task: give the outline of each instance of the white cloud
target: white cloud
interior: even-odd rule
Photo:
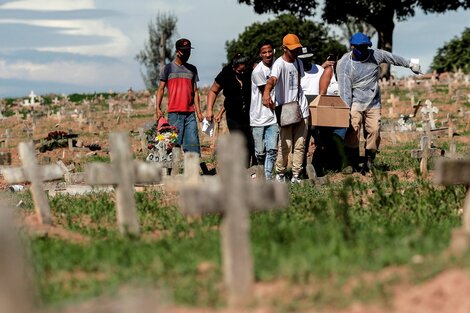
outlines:
[[[116,57],[126,55],[128,52],[130,40],[120,29],[110,26],[99,20],[21,20],[9,19],[7,20],[0,20],[0,24],[18,23],[27,25],[56,28],[59,33],[74,36],[98,36],[103,37],[103,44],[95,44],[78,46],[74,45],[70,46],[61,46],[51,47],[52,46],[35,47],[40,51],[61,52],[76,53],[88,55],[92,55]],[[47,39],[43,42],[47,43]]]
[[[0,60],[0,79],[17,79],[34,82],[39,81],[46,83],[52,83],[71,84],[85,86],[92,88],[104,86],[110,86],[122,84],[122,77],[139,77],[132,73],[132,68],[123,66],[118,64],[101,64],[93,62],[80,63],[67,61],[46,63],[38,63],[19,61],[21,62],[8,63],[4,60]]]
[[[94,9],[95,5],[94,0],[20,0],[16,1],[8,2],[2,5],[0,5],[0,9],[11,9],[26,10],[49,11],[68,11],[84,9]]]

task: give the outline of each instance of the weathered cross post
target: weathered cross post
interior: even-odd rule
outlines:
[[[162,177],[162,170],[160,166],[152,161],[151,163],[133,160],[129,136],[124,132],[110,133],[110,148],[111,164],[90,163],[86,168],[86,183],[93,185],[116,185],[116,202],[117,218],[119,229],[122,234],[139,235],[139,225],[137,217],[137,212],[134,194],[135,193],[134,186],[137,183],[153,183],[160,182]]]
[[[462,228],[454,230],[452,239],[451,248],[455,252],[459,252],[467,250],[470,248],[470,173],[470,159],[461,159],[459,160],[442,160],[437,163],[434,181],[438,184],[445,185],[445,186],[462,184],[467,186],[467,190],[463,210],[463,223]]]
[[[11,208],[12,206],[3,194],[0,199],[0,292],[0,312],[17,313],[31,313],[35,312],[33,304],[33,293],[31,289],[32,285],[30,281],[31,275],[31,271],[28,270],[20,240],[17,233],[19,231],[13,226],[15,223]]]
[[[431,157],[439,156],[443,156],[444,155],[444,151],[440,149],[430,147],[431,145],[428,136],[425,136],[421,137],[420,145],[420,149],[416,149],[411,151],[411,157],[413,158],[420,159],[420,172],[423,176],[427,176],[428,171],[427,168],[428,159]]]
[[[43,188],[42,182],[44,181],[60,179],[63,175],[62,171],[58,165],[47,165],[40,167],[36,162],[33,144],[21,142],[19,145],[19,154],[23,164],[22,168],[6,168],[2,169],[2,173],[5,179],[8,183],[12,183],[31,182],[31,192],[39,222],[43,224],[52,224],[52,220],[48,200]]]
[[[288,203],[288,196],[287,185],[276,182],[266,182],[255,180],[248,180],[245,174],[244,163],[246,152],[243,137],[237,134],[221,138],[219,145],[219,175],[214,177],[203,186],[186,186],[182,188],[180,201],[183,209],[188,215],[196,215],[212,213],[223,213],[223,218],[221,229],[221,236],[224,278],[228,290],[229,306],[238,307],[248,304],[252,295],[252,289],[254,280],[253,273],[253,264],[250,246],[249,231],[249,212],[253,210],[266,210],[285,207]]]

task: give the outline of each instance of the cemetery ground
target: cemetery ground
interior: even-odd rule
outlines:
[[[369,175],[328,173],[320,184],[289,185],[289,206],[281,210],[250,213],[250,236],[255,282],[252,302],[246,311],[258,312],[468,312],[470,304],[467,294],[470,289],[470,253],[464,250],[458,253],[449,249],[453,230],[461,226],[466,188],[461,185],[443,187],[433,182],[437,157],[431,157],[426,165],[429,172],[423,176],[419,161],[411,157],[410,151],[418,148],[423,132],[413,130],[401,132],[393,128],[401,114],[413,114],[419,100],[429,99],[439,110],[435,115],[436,129],[427,133],[431,138],[432,146],[446,151],[447,157],[466,156],[469,152],[469,130],[470,85],[461,82],[398,81],[395,86],[383,86],[383,141],[377,160],[377,171]],[[28,250],[29,262],[33,268],[38,310],[45,312],[119,312],[108,308],[114,304],[123,307],[133,300],[142,302],[148,307],[140,312],[239,312],[243,310],[227,308],[227,292],[224,284],[219,228],[222,216],[185,217],[179,206],[179,193],[160,185],[135,194],[141,237],[122,237],[116,224],[115,193],[94,193],[83,195],[60,194],[48,197],[54,226],[38,224],[32,199],[28,192],[8,193],[7,184],[2,181],[3,192],[16,204],[17,221]],[[138,135],[138,128],[154,120],[154,109],[148,105],[148,94],[137,94],[131,111],[126,112],[127,102],[115,95],[98,100],[91,98],[64,102],[61,117],[55,111],[48,114],[44,108],[35,108],[30,115],[19,118],[14,114],[0,121],[11,137],[0,151],[12,153],[12,166],[20,166],[17,148],[19,142],[34,138],[36,150],[52,130],[78,134],[79,145],[60,147],[36,154],[40,163],[61,161],[78,173],[90,162],[108,162],[108,132],[119,130],[129,132],[135,159],[145,159],[146,153]],[[201,133],[204,160],[210,169],[218,167],[212,152],[212,139]],[[416,128],[425,128],[418,113],[412,117]],[[99,145],[101,150],[92,151],[84,146]],[[457,152],[448,153],[454,143]],[[446,128],[454,129],[450,138]]]

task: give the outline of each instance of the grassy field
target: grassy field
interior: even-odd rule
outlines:
[[[290,187],[290,204],[284,211],[251,214],[251,237],[256,281],[260,284],[281,284],[288,290],[297,290],[269,300],[280,312],[293,311],[312,306],[326,306],[345,307],[354,300],[387,302],[389,288],[405,278],[399,275],[371,281],[361,280],[364,273],[378,273],[388,268],[406,268],[409,272],[405,279],[415,281],[427,279],[444,269],[456,266],[470,266],[470,256],[446,257],[444,253],[449,244],[451,230],[461,225],[461,212],[465,191],[463,186],[442,188],[415,174],[418,163],[403,152],[409,145],[382,150],[378,162],[389,171],[378,171],[372,177],[328,175],[328,184],[315,187],[308,184]],[[156,192],[136,193],[137,206],[143,234],[140,239],[122,238],[117,231],[113,198],[104,193],[79,197],[61,196],[51,199],[51,207],[57,225],[69,231],[81,234],[83,239],[77,241],[41,235],[31,236],[30,247],[42,305],[49,308],[86,300],[96,296],[115,294],[123,285],[150,289],[158,288],[168,291],[174,303],[203,307],[222,307],[225,303],[221,265],[219,231],[220,215],[188,220],[174,205],[174,196]],[[32,210],[31,200],[26,198],[27,210]],[[350,280],[360,278],[352,288]]]

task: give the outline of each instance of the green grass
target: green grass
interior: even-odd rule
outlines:
[[[358,288],[352,295],[344,296],[339,290],[348,279],[363,272],[378,271],[390,266],[410,265],[413,255],[437,256],[448,246],[451,230],[462,223],[457,211],[463,205],[464,187],[439,188],[422,179],[414,181],[400,181],[397,176],[378,173],[369,183],[349,177],[342,182],[316,188],[307,185],[290,187],[290,207],[281,211],[251,214],[251,239],[255,265],[255,276],[258,281],[283,281],[296,286],[309,286],[313,284],[319,286],[301,299],[273,299],[280,311],[290,311],[314,305],[345,306],[354,298],[383,299],[387,298],[387,286],[396,282],[382,282]],[[188,305],[218,307],[224,304],[219,233],[220,216],[209,216],[189,221],[176,207],[160,204],[166,196],[156,192],[136,194],[142,239],[122,239],[117,232],[114,204],[107,193],[80,197],[60,196],[51,200],[52,211],[63,227],[89,237],[89,242],[78,243],[46,237],[32,237],[31,247],[42,301],[45,306],[55,306],[104,294],[114,293],[120,286],[129,284],[151,288],[162,287],[170,291],[175,302]],[[201,262],[212,264],[214,268],[202,274],[197,271]],[[444,261],[436,268],[429,267],[428,274],[437,272],[448,264]]]

